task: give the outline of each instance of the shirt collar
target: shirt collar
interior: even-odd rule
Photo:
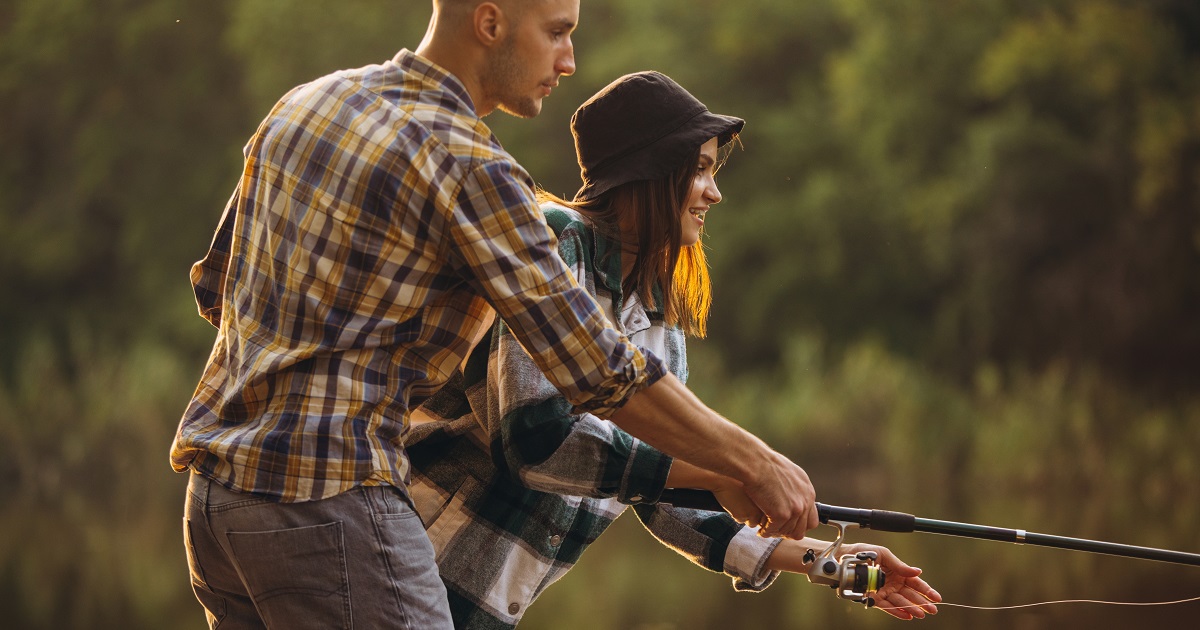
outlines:
[[[395,56],[392,61],[400,67],[404,72],[418,77],[425,83],[432,83],[457,97],[470,112],[477,113],[472,99],[464,84],[454,74],[431,61],[407,49],[401,49]]]
[[[621,279],[621,252],[616,241],[607,238],[601,234],[601,228],[589,220],[593,225],[592,229],[593,247],[593,267],[596,271],[602,284],[613,295],[615,308],[619,312],[622,304]]]
[[[589,220],[592,224],[593,246],[594,255],[593,266],[599,277],[600,284],[607,288],[613,297],[614,310],[618,315],[625,309],[625,297],[622,291],[622,270],[621,257],[626,254],[619,250],[619,245],[616,241],[605,238],[595,224]],[[641,305],[648,312],[662,313],[663,295],[661,288],[656,283],[651,292],[657,308],[651,309]]]

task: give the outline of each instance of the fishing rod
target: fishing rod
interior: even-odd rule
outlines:
[[[1029,532],[1022,529],[1011,529],[916,517],[910,514],[891,511],[842,507],[816,503],[820,523],[837,527],[838,533],[833,543],[818,555],[811,549],[804,557],[807,577],[812,582],[831,586],[837,590],[838,597],[874,606],[872,593],[884,584],[886,576],[879,566],[875,552],[839,555],[846,529],[852,527],[902,533],[921,532],[1055,548],[1189,565],[1200,566],[1200,554]],[[692,489],[665,489],[659,501],[680,507],[718,511],[725,510],[710,491]]]

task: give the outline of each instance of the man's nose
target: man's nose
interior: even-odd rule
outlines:
[[[575,61],[573,51],[573,43],[568,39],[567,44],[567,48],[564,55],[560,57],[556,65],[555,69],[561,76],[570,76],[574,74],[576,70]]]

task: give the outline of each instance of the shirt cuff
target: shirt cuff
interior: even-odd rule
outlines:
[[[779,575],[781,571],[770,571],[765,568],[766,561],[774,550],[783,541],[778,538],[765,538],[757,536],[758,528],[742,527],[730,542],[726,551],[724,572],[733,577],[733,586],[735,590],[757,592],[764,590],[772,584]]]
[[[581,403],[572,402],[578,410],[585,411],[606,419],[610,418],[625,405],[629,398],[638,392],[652,385],[669,373],[665,362],[651,351],[637,348],[642,360],[632,359],[621,373],[623,384],[616,387],[608,398],[596,397]]]
[[[642,441],[635,438],[617,498],[622,504],[654,503],[658,501],[665,487],[666,481],[673,459]]]

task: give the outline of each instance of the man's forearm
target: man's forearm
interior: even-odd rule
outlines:
[[[674,376],[668,375],[632,396],[611,419],[624,430],[672,456],[742,482],[742,489],[767,518],[761,533],[768,536],[781,536],[798,539],[819,524],[815,507],[815,491],[806,472],[790,460],[768,447],[764,442],[708,408]]]
[[[740,487],[740,483],[731,478],[701,467],[693,465],[679,458],[673,458],[667,478],[665,488],[687,488],[713,491],[721,489],[730,484]]]
[[[754,481],[758,468],[754,463],[759,462],[772,450],[759,439],[709,408],[672,375],[667,375],[651,386],[634,394],[610,420],[630,434],[643,440],[671,456],[746,483]]]

